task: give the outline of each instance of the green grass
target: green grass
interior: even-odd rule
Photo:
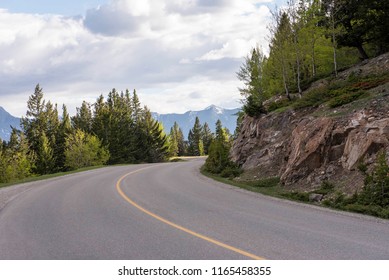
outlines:
[[[336,190],[334,185],[326,181],[316,190],[309,192],[288,191],[280,185],[279,178],[276,177],[251,181],[235,181],[212,174],[201,170],[203,175],[222,183],[228,184],[237,187],[250,191],[273,197],[310,204],[317,204],[309,201],[309,195],[312,193],[335,196],[330,199],[325,198],[320,206],[327,208],[348,212],[358,213],[377,217],[385,219],[389,219],[389,209],[374,205],[362,205],[352,202],[353,198],[346,198],[345,195]]]
[[[64,172],[60,172],[52,174],[42,175],[38,176],[34,176],[15,181],[6,183],[2,183],[0,184],[0,188],[26,183],[39,181],[54,178],[72,174],[83,172],[87,171],[102,168],[107,166],[94,166],[92,167],[87,167],[76,170]]]
[[[201,168],[201,173],[205,176],[210,178],[216,181],[234,186],[254,192],[260,193],[265,195],[277,197],[281,198],[282,189],[279,183],[279,178],[271,178],[259,180],[251,181],[236,181],[218,176],[205,171]]]

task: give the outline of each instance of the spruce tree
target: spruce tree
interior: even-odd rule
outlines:
[[[214,137],[213,133],[212,132],[209,127],[208,123],[206,121],[203,126],[202,137],[202,141],[204,145],[204,152],[207,156],[209,148],[209,147]]]
[[[84,100],[80,108],[76,108],[77,112],[76,115],[71,118],[73,127],[76,129],[80,129],[88,133],[91,133],[92,129],[92,122],[93,118],[92,117],[91,105],[85,101]]]
[[[203,129],[199,119],[197,116],[193,127],[189,132],[188,137],[188,145],[189,143],[188,150],[188,154],[192,156],[200,156],[204,155],[204,146],[202,138],[202,133]]]

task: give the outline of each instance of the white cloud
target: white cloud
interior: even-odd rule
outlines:
[[[152,110],[163,112],[202,108],[212,104],[227,106],[239,105],[238,82],[235,76],[244,56],[257,44],[266,46],[266,29],[270,16],[268,7],[260,4],[267,1],[241,0],[217,0],[213,1],[195,0],[112,0],[107,4],[87,11],[84,17],[72,18],[56,15],[15,14],[0,9],[0,105],[17,115],[25,114],[25,105],[36,84],[41,83],[47,98],[59,104],[66,103],[72,113],[84,98],[91,102],[101,93],[105,94],[114,87],[120,90],[137,88],[143,102],[149,105]],[[24,98],[23,107],[9,96],[17,96],[18,103]]]

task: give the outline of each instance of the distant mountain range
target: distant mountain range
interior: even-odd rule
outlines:
[[[169,133],[171,128],[176,121],[182,130],[185,138],[187,139],[189,131],[193,127],[196,117],[198,117],[202,125],[207,122],[210,128],[214,133],[215,129],[215,124],[219,118],[223,126],[229,129],[232,134],[236,128],[237,114],[240,110],[239,108],[235,109],[226,109],[213,105],[211,105],[203,110],[197,111],[189,111],[183,114],[163,114],[153,113],[153,117],[164,124],[165,133]]]
[[[226,109],[213,105],[199,111],[189,111],[183,114],[164,114],[152,113],[154,118],[163,123],[165,131],[168,135],[172,126],[177,122],[183,132],[185,138],[188,137],[189,130],[193,127],[196,117],[199,117],[201,124],[207,122],[210,128],[214,133],[215,129],[215,124],[219,118],[223,125],[223,126],[229,129],[232,134],[236,126],[237,114],[240,109]],[[15,117],[8,113],[4,108],[0,106],[0,139],[8,141],[11,133],[11,126],[20,129],[20,118]]]
[[[11,126],[20,129],[20,118],[15,117],[8,113],[4,108],[0,106],[0,138],[3,140],[9,141],[10,136],[12,131]]]

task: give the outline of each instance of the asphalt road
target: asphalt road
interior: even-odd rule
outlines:
[[[0,259],[213,259],[250,259],[255,258],[280,259],[389,259],[389,222],[378,219],[334,211],[266,197],[219,183],[200,175],[198,170],[204,159],[197,159],[186,162],[146,165],[136,165],[105,168],[34,183],[31,188],[6,205],[0,212]]]

